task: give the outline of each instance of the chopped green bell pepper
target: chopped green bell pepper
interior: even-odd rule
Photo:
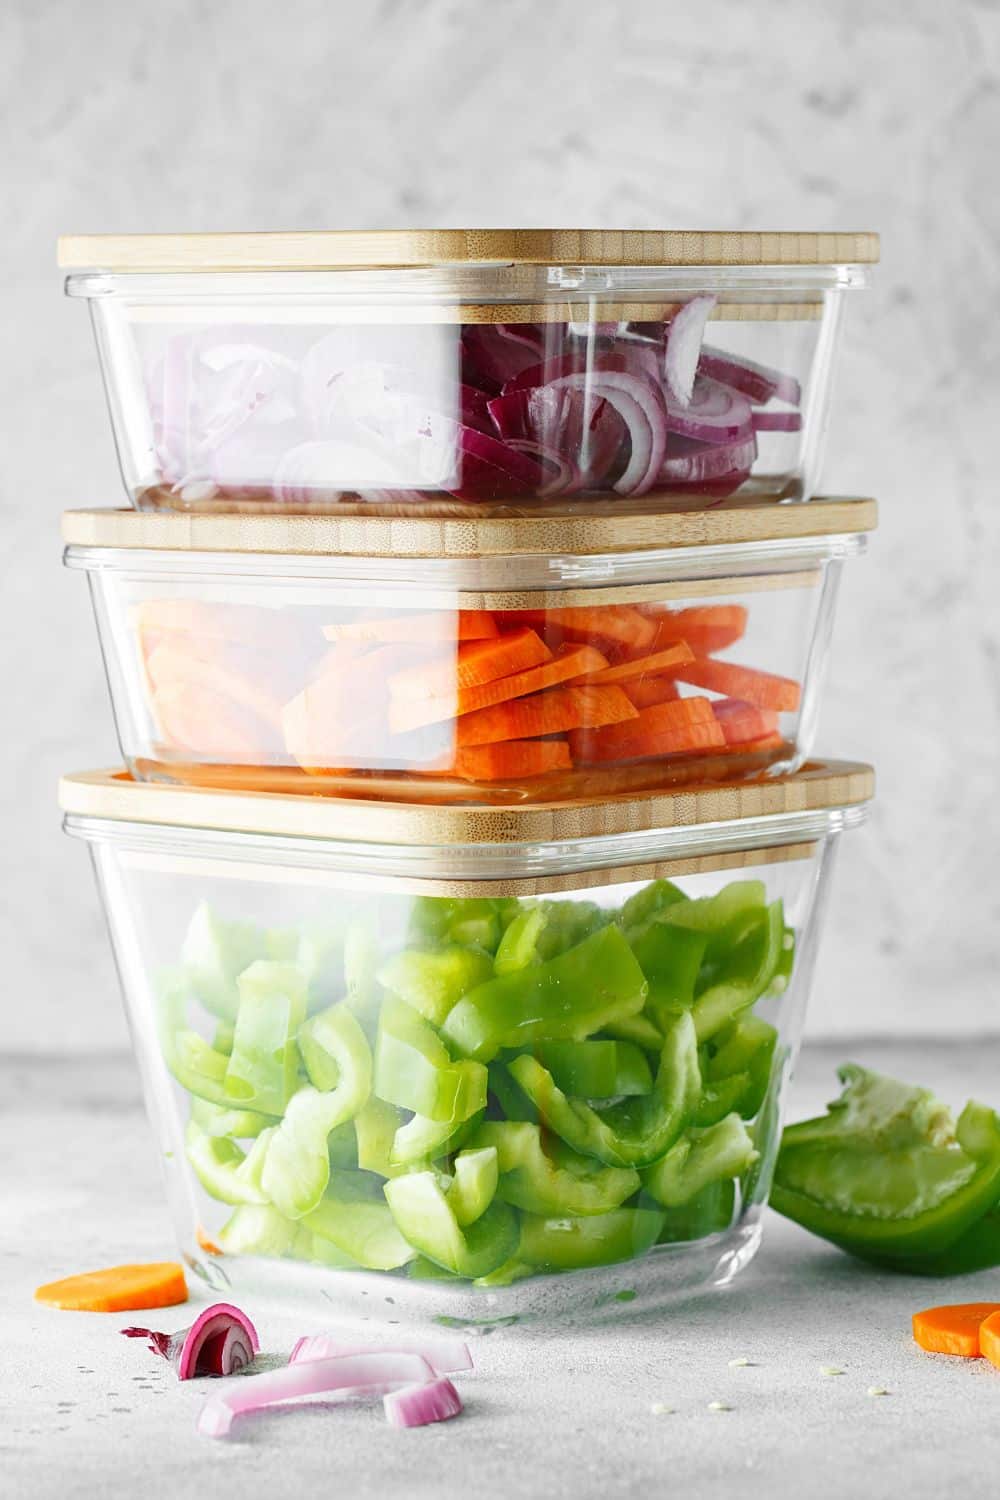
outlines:
[[[778,900],[753,917],[735,919],[746,924],[739,941],[725,950],[711,967],[711,979],[707,986],[699,989],[691,1011],[699,1041],[710,1039],[756,1002],[772,982],[780,960],[785,929],[782,903]]]
[[[345,1120],[354,1116],[368,1098],[372,1085],[372,1056],[364,1031],[350,1008],[343,1003],[331,1006],[315,1015],[300,1027],[297,1036],[298,1046],[307,1075],[315,1088],[324,1092],[335,1091]]]
[[[721,1085],[725,1080],[738,1076],[745,1078],[745,1086],[732,1105],[744,1119],[752,1119],[761,1107],[769,1089],[778,1036],[777,1029],[755,1015],[744,1015],[730,1027],[713,1037],[713,1048],[705,1071],[708,1084],[712,1086]]]
[[[373,1094],[354,1118],[353,1123],[357,1147],[357,1164],[359,1169],[376,1173],[384,1177],[392,1176],[397,1169],[390,1163],[390,1153],[396,1133],[403,1120],[402,1112]]]
[[[664,1223],[657,1243],[675,1243],[703,1238],[708,1235],[725,1231],[732,1223],[736,1200],[736,1185],[733,1179],[722,1179],[712,1183],[682,1205],[665,1210]]]
[[[481,1062],[466,1060],[453,1062],[438,1033],[410,1005],[391,995],[382,1004],[375,1053],[374,1092],[383,1100],[411,1110],[433,1121],[455,1125],[486,1105],[487,1073]]]
[[[442,1036],[460,1055],[484,1062],[490,1062],[501,1049],[544,1041],[584,1039],[617,1017],[633,1015],[643,1008],[647,983],[621,931],[608,925],[555,958],[532,967],[501,975],[471,991],[455,1006],[442,1027]]]
[[[668,1208],[682,1207],[715,1182],[740,1177],[757,1158],[758,1154],[744,1123],[738,1114],[733,1113],[707,1130],[689,1130],[655,1163],[642,1174],[644,1190],[661,1205]]]
[[[194,913],[182,945],[181,958],[191,990],[212,1014],[229,1021],[235,1021],[239,1002],[237,977],[256,960],[268,957],[265,933],[255,923],[243,921],[227,921],[217,915],[205,902]]]
[[[327,1191],[317,1206],[302,1219],[303,1226],[319,1238],[328,1242],[357,1265],[371,1270],[393,1270],[412,1260],[415,1252],[402,1236],[381,1194],[378,1179],[367,1179],[363,1173],[338,1172],[331,1174]]]
[[[495,1198],[482,1215],[464,1228],[460,1225],[437,1173],[427,1170],[397,1177],[384,1183],[384,1195],[401,1234],[416,1251],[453,1274],[472,1279],[485,1275],[513,1256],[518,1242],[518,1226],[516,1213],[505,1203]]]
[[[656,1242],[665,1218],[662,1210],[644,1207],[617,1208],[605,1214],[585,1217],[544,1217],[523,1213],[517,1259],[542,1271],[562,1271],[615,1263],[645,1254]]]
[[[667,909],[680,903],[687,903],[689,898],[674,884],[667,880],[660,879],[649,882],[622,904],[616,920],[631,940],[634,933],[641,929]]]
[[[1000,1117],[987,1107],[970,1100],[954,1126],[949,1110],[927,1090],[912,1087],[850,1064],[839,1070],[845,1090],[826,1116],[788,1127],[782,1137],[770,1202],[776,1210],[856,1256],[888,1265],[935,1257],[943,1259],[1000,1200]]]
[[[605,1213],[620,1206],[640,1188],[639,1174],[631,1168],[607,1167],[575,1152],[556,1139],[544,1146],[540,1127],[534,1124],[505,1121],[482,1123],[473,1140],[473,1145],[494,1147],[501,1175],[497,1193],[504,1201],[534,1214],[584,1216]]]
[[[474,1132],[484,1112],[478,1109],[471,1117],[456,1124],[436,1122],[416,1113],[396,1131],[390,1151],[391,1170],[385,1176],[397,1175],[400,1169],[426,1163],[458,1149]]]
[[[496,951],[494,966],[497,976],[519,971],[541,961],[538,946],[541,935],[549,919],[549,911],[545,906],[541,905],[522,910],[507,927]]]
[[[200,1183],[213,1198],[228,1204],[264,1204],[270,1201],[260,1182],[261,1151],[266,1152],[271,1132],[259,1135],[249,1156],[233,1141],[225,1137],[207,1135],[192,1118],[188,1123],[185,1133],[185,1148],[187,1157]]]
[[[454,1160],[452,1178],[446,1196],[459,1227],[465,1228],[480,1219],[496,1195],[499,1178],[498,1153],[494,1147],[488,1145],[459,1151]]]
[[[702,1093],[696,1037],[690,1013],[683,1013],[672,1025],[664,1041],[653,1091],[602,1107],[568,1098],[555,1084],[550,1073],[534,1058],[523,1054],[508,1064],[510,1074],[539,1111],[542,1122],[582,1155],[591,1156],[611,1166],[638,1167],[651,1164],[664,1154],[690,1121]]]
[[[266,1113],[282,1114],[297,1085],[299,1057],[295,1036],[306,1015],[308,996],[304,977],[295,965],[285,961],[257,960],[241,973],[237,981],[239,997],[232,1054],[228,1060],[224,1087],[230,1103]]]
[[[435,1026],[440,1026],[459,999],[470,990],[485,982],[493,973],[493,963],[488,953],[478,948],[450,946],[438,949],[407,949],[395,954],[382,964],[378,972],[378,981],[384,988],[400,997]]]
[[[195,1096],[191,1102],[191,1119],[209,1136],[243,1139],[254,1138],[260,1135],[262,1131],[276,1123],[276,1118],[252,1111],[237,1110],[218,1105]]]
[[[533,1051],[538,1060],[551,1074],[557,1086],[568,1096],[589,1099],[608,1099],[651,1092],[653,1086],[650,1066],[643,1051],[633,1043],[609,1039],[578,1041],[540,1042]]]
[[[255,1254],[274,1257],[292,1256],[300,1245],[307,1251],[311,1248],[311,1238],[296,1224],[286,1219],[270,1205],[247,1204],[237,1207],[217,1236],[220,1248],[228,1254],[240,1255]]]

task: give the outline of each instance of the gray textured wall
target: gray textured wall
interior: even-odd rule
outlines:
[[[111,965],[84,849],[61,838],[53,794],[60,771],[110,761],[116,754],[83,580],[59,570],[58,513],[68,505],[119,503],[118,477],[84,310],[62,302],[53,256],[59,231],[290,228],[482,223],[881,229],[885,259],[875,290],[852,307],[837,385],[827,489],[878,495],[884,522],[873,549],[846,580],[822,735],[824,749],[875,760],[882,794],[872,827],[844,843],[811,1018],[812,1033],[996,1029],[1000,935],[998,748],[1000,744],[1000,530],[996,444],[1000,382],[1000,206],[995,169],[1000,127],[1000,11],[995,0],[705,0],[683,5],[667,0],[384,0],[348,5],[332,0],[107,0],[86,8],[67,0],[5,0],[0,17],[0,185],[3,189],[0,502],[4,532],[0,672],[8,708],[0,752],[5,793],[0,914],[4,1048],[103,1047],[125,1040]]]

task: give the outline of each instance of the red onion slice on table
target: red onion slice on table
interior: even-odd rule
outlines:
[[[179,1379],[185,1380],[204,1375],[219,1376],[234,1374],[251,1364],[259,1349],[258,1337],[253,1324],[241,1310],[230,1304],[215,1304],[203,1311],[191,1326],[174,1334],[161,1333],[146,1328],[132,1327],[121,1330],[123,1335],[130,1338],[147,1337],[149,1349],[165,1358],[172,1364]]]
[[[702,294],[692,298],[675,314],[667,330],[664,366],[664,377],[669,394],[684,407],[690,403],[707,321],[717,301],[714,295]]]
[[[474,1366],[468,1345],[464,1341],[445,1337],[426,1340],[395,1340],[383,1349],[335,1334],[320,1334],[300,1338],[293,1348],[289,1357],[290,1364],[321,1358],[328,1358],[371,1353],[397,1353],[416,1354],[425,1360],[436,1376],[474,1370]]]

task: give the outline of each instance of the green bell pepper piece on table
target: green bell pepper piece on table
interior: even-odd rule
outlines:
[[[632,1259],[649,1251],[657,1241],[665,1216],[662,1210],[645,1207],[619,1208],[604,1214],[585,1217],[544,1217],[523,1213],[517,1259],[542,1271],[562,1271],[610,1264]]]
[[[895,1258],[890,1262],[880,1262],[876,1256],[864,1257],[879,1263],[890,1264],[894,1270],[913,1275],[936,1277],[963,1275],[1000,1266],[1000,1206],[987,1212],[960,1235],[947,1249],[934,1253]]]
[[[635,1015],[643,1007],[647,983],[621,931],[608,925],[556,957],[533,967],[501,975],[471,991],[455,1006],[442,1027],[442,1036],[460,1055],[489,1063],[501,1049],[518,1047],[538,1041],[583,1040],[619,1016]]]
[[[739,1114],[734,1113],[705,1131],[689,1130],[655,1163],[642,1174],[644,1190],[663,1207],[671,1208],[683,1206],[717,1181],[738,1178],[757,1160],[758,1152]]]
[[[359,1172],[332,1172],[327,1190],[318,1205],[302,1219],[303,1226],[319,1239],[331,1244],[356,1265],[370,1270],[393,1270],[409,1262],[415,1253],[400,1233],[381,1194],[378,1181]]]
[[[518,1218],[507,1204],[495,1198],[480,1217],[464,1228],[459,1223],[437,1173],[427,1170],[397,1177],[384,1183],[385,1197],[400,1232],[412,1247],[429,1260],[458,1276],[473,1279],[487,1274],[511,1258],[518,1245]]]
[[[544,1147],[541,1129],[536,1124],[507,1121],[483,1123],[473,1139],[473,1144],[494,1147],[501,1173],[497,1193],[505,1202],[537,1215],[555,1215],[585,1216],[605,1213],[620,1206],[640,1188],[639,1174],[634,1169],[609,1167],[576,1153],[559,1141],[549,1141]]]
[[[401,998],[435,1026],[440,1026],[457,1001],[470,990],[489,979],[493,973],[493,963],[488,953],[478,948],[451,946],[434,950],[409,948],[393,955],[380,966],[377,977],[380,984],[387,990]]]
[[[603,1107],[568,1098],[536,1059],[523,1054],[507,1064],[511,1075],[538,1110],[543,1123],[576,1151],[616,1167],[639,1167],[649,1165],[662,1156],[689,1123],[702,1093],[695,1027],[689,1013],[684,1013],[674,1022],[665,1038],[652,1093],[624,1099]]]
[[[255,961],[268,956],[266,935],[254,922],[228,921],[217,915],[207,903],[202,903],[195,911],[183,941],[181,959],[191,989],[208,1011],[224,1020],[235,1021],[239,1003],[238,976]]]
[[[192,1117],[185,1130],[185,1147],[187,1158],[201,1185],[214,1199],[229,1204],[266,1204],[269,1200],[260,1180],[261,1153],[266,1151],[270,1138],[270,1131],[259,1136],[250,1153],[246,1154],[235,1142],[223,1136],[212,1136],[203,1131]]]
[[[486,1105],[487,1073],[482,1063],[468,1060],[454,1062],[437,1032],[406,1002],[391,996],[383,1002],[375,1050],[374,1092],[385,1101],[413,1111],[435,1122],[457,1124]]]
[[[357,1020],[345,1003],[330,1007],[300,1028],[299,1035],[310,1077],[326,1088],[306,1086],[294,1094],[271,1139],[264,1164],[262,1180],[268,1199],[289,1219],[300,1219],[316,1207],[326,1190],[330,1174],[329,1137],[334,1130],[354,1117],[367,1100],[371,1089],[372,1062],[367,1040]]]
[[[927,1090],[908,1086],[852,1064],[839,1070],[845,1090],[826,1116],[788,1127],[783,1133],[771,1197],[772,1207],[853,1255],[890,1266],[932,1257],[943,1259],[1000,1202],[1000,1117],[984,1105],[970,1100],[954,1126],[950,1111]]]
[[[304,978],[296,966],[288,961],[257,960],[241,973],[238,979],[239,1000],[232,1053],[228,1060],[224,1087],[230,1103],[265,1113],[282,1114],[297,1085],[299,1056],[294,1036],[305,1019],[308,997]]]
[[[605,1099],[647,1093],[652,1089],[652,1073],[644,1052],[635,1043],[610,1039],[573,1042],[542,1042],[533,1050],[537,1059],[551,1074],[557,1086],[570,1097],[590,1099]]]

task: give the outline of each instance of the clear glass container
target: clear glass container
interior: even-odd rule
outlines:
[[[496,521],[470,529],[423,519],[406,523],[307,518],[141,516],[131,512],[70,512],[64,520],[68,564],[88,573],[122,752],[135,777],[203,785],[465,803],[602,797],[668,785],[794,770],[812,749],[842,561],[860,550],[876,516],[873,501],[840,501],[644,519],[642,533],[620,518],[598,523]],[[633,550],[614,551],[626,536]]]
[[[134,1043],[184,1259],[210,1287],[235,1297],[268,1293],[303,1299],[329,1316],[486,1329],[565,1314],[594,1319],[729,1281],[757,1250],[781,1126],[783,1091],[798,1045],[837,834],[863,820],[873,784],[867,766],[816,763],[786,781],[573,807],[469,811],[153,786],[104,772],[68,778],[61,789],[67,830],[89,842],[110,927]]]
[[[819,489],[830,387],[846,292],[864,286],[879,245],[874,234],[716,234],[699,232],[429,231],[424,233],[74,237],[59,244],[69,294],[90,304],[124,482],[134,505],[144,510],[427,511],[433,514],[565,513],[609,500],[623,510],[707,508],[752,498],[807,499]]]

